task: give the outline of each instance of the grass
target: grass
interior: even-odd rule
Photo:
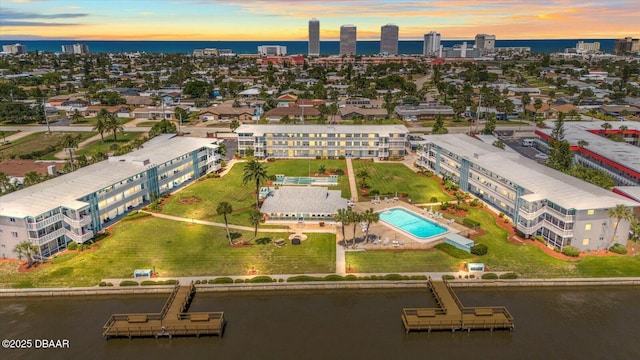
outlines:
[[[53,147],[53,150],[37,158],[44,159],[55,159],[53,155],[62,149],[61,144],[62,138],[67,134],[75,135],[80,134],[81,138],[80,141],[86,140],[97,133],[93,132],[53,132],[49,134],[45,132],[38,132],[19,139],[9,144],[0,146],[0,153],[8,157],[12,155],[17,156],[28,154],[36,151],[45,149],[50,146]]]
[[[72,126],[84,126],[82,125],[90,126],[94,126],[97,122],[97,116],[93,117],[86,117],[81,119],[77,122],[75,123],[71,123]],[[134,120],[134,118],[117,117],[118,121],[120,125],[122,125],[130,121]]]
[[[136,122],[136,127],[152,127],[160,122],[161,121],[145,121],[137,123]]]
[[[227,216],[229,223],[238,225],[251,226],[249,220],[249,212],[255,204],[255,193],[252,185],[246,185],[242,183],[243,163],[238,163],[224,176],[220,178],[203,179],[184,189],[166,201],[162,209],[163,213],[181,217],[220,222],[224,221],[223,216],[216,215],[216,208],[219,203],[224,201],[230,203],[234,211],[231,215]],[[317,171],[317,167],[321,164],[325,165],[328,170],[334,168],[346,169],[346,161],[332,160],[278,160],[278,161],[266,163],[268,175],[283,174],[294,176],[307,176],[309,172],[309,164],[312,164],[311,169]],[[350,194],[347,176],[340,176],[338,186],[330,188],[341,190],[344,197],[348,198]],[[179,203],[181,198],[190,198],[197,197],[202,201],[190,204]]]
[[[113,133],[105,133],[104,135],[105,141],[103,142],[99,140],[92,142],[87,146],[77,151],[76,150],[76,155],[90,155],[98,151],[105,153],[111,152],[110,148],[114,143],[119,145],[121,147],[124,145],[140,136],[144,136],[144,133],[136,132],[124,132],[122,133],[118,133],[117,138],[117,142],[114,142],[114,138]]]
[[[5,141],[5,138],[7,138],[12,135],[17,133],[17,131],[8,131],[0,130],[0,141]]]
[[[246,275],[253,268],[259,274],[304,273],[327,273],[335,271],[335,234],[308,234],[308,239],[297,246],[288,244],[280,248],[272,244],[237,247],[229,247],[224,228],[190,224],[155,218],[146,217],[141,219],[122,222],[117,225],[113,234],[100,242],[98,247],[89,251],[68,251],[55,257],[52,261],[28,273],[16,273],[16,263],[0,261],[0,285],[7,287],[49,287],[94,286],[103,278],[131,278],[134,269],[155,269],[161,277],[196,276]],[[253,239],[253,233],[231,231],[239,235],[235,242]],[[285,233],[258,234],[258,238],[267,236],[273,239],[280,237],[287,238]]]
[[[462,261],[449,256],[443,252],[436,250],[395,250],[391,251],[382,250],[378,251],[356,252],[346,252],[345,259],[348,265],[353,271],[361,273],[372,273],[381,272],[385,273],[406,272],[444,272],[457,271]]]
[[[402,193],[406,193],[413,203],[426,203],[430,202],[432,197],[436,197],[440,202],[454,199],[439,188],[440,179],[436,177],[429,177],[416,174],[403,164],[399,163],[377,163],[366,161],[353,161],[354,172],[357,174],[361,169],[366,169],[370,177],[367,181],[370,186],[370,190],[378,190],[381,195],[395,195],[395,192]]]

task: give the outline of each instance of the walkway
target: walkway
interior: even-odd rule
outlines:
[[[20,131],[18,132],[13,134],[5,137],[6,138],[1,139],[1,140],[9,142],[12,142],[24,137],[28,136],[34,133],[36,133],[32,131]]]
[[[77,150],[82,149],[94,142],[101,140],[101,138],[100,134],[97,134],[79,143],[78,142]],[[69,158],[68,155],[69,154],[67,150],[61,150],[54,155],[54,158],[67,160]],[[76,152],[75,150],[74,153]]]
[[[349,181],[351,196],[352,197],[354,202],[358,202],[358,192],[356,182],[355,175],[352,164],[352,160],[348,157],[346,160],[347,169],[347,173]]]

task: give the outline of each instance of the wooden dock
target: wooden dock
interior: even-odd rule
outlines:
[[[207,312],[189,313],[188,309],[196,292],[195,286],[192,282],[189,286],[176,285],[160,313],[118,314],[113,314],[103,327],[103,334],[107,339],[111,337],[157,337],[189,336],[214,335],[222,336],[226,322],[222,312]]]
[[[433,281],[429,279],[428,285],[438,305],[438,308],[403,308],[402,319],[406,332],[415,331],[439,331],[443,330],[452,331],[461,330],[484,329],[492,331],[495,329],[506,329],[513,330],[514,326],[514,319],[505,307],[464,307],[460,302],[458,298],[446,281]]]

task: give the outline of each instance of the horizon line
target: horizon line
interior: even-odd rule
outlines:
[[[159,42],[169,41],[174,42],[244,42],[258,42],[262,41],[267,42],[309,42],[309,40],[177,40],[167,39],[163,40],[141,39],[87,39],[67,38],[51,39],[53,38],[37,39],[0,39],[0,41],[113,41],[132,42],[136,41]],[[545,41],[552,40],[615,40],[619,38],[528,38],[526,39],[496,39],[496,41],[534,41],[541,40]],[[441,38],[440,41],[465,41],[470,40],[475,41],[475,38],[459,38],[455,39],[451,38]],[[377,41],[381,41],[381,39],[365,39],[363,40],[355,40],[359,42],[365,42],[369,41],[373,42]],[[424,41],[424,39],[398,39],[398,41]],[[333,41],[340,42],[339,38],[332,40],[320,40],[320,42],[327,41]]]

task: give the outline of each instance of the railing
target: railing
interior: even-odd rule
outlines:
[[[91,239],[94,235],[93,231],[88,230],[85,234],[79,235],[67,230],[65,233],[66,236],[70,238],[77,243],[83,243]]]
[[[541,208],[533,212],[529,212],[524,209],[520,208],[518,211],[520,216],[526,219],[531,220],[536,219],[542,214],[545,212],[545,207],[541,207]]]
[[[30,230],[39,230],[45,227],[53,224],[62,220],[63,220],[63,216],[61,212],[57,214],[37,222],[33,223],[31,223],[27,222],[27,228]]]
[[[91,217],[88,215],[81,217],[81,219],[74,219],[65,215],[63,215],[63,219],[66,223],[75,228],[80,228],[87,225],[91,224]]]
[[[169,297],[165,303],[161,311],[160,316],[161,318],[165,318],[164,317],[171,306],[173,302],[180,287],[180,283],[177,283]]]
[[[65,231],[64,227],[56,230],[41,237],[38,237],[34,238],[30,237],[30,239],[37,240],[38,244],[41,245],[57,238],[64,235],[66,231]]]

